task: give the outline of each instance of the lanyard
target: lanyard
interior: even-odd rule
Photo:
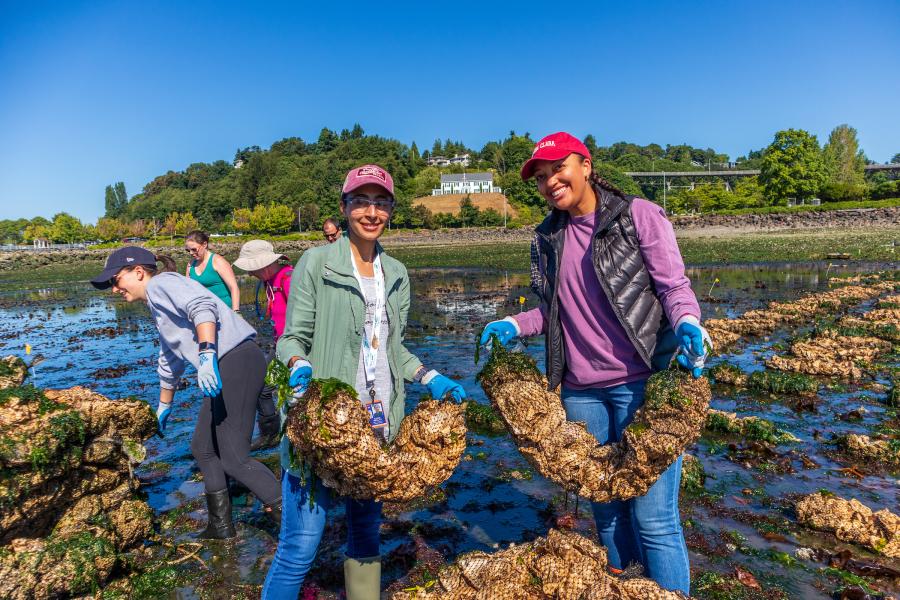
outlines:
[[[378,349],[382,341],[378,339],[385,306],[385,296],[384,281],[381,263],[380,255],[376,254],[373,264],[373,268],[375,288],[375,305],[372,316],[372,324],[371,333],[364,330],[362,347],[366,380],[367,384],[371,384],[370,395],[374,393],[375,370],[378,358]],[[358,283],[366,305],[369,299],[365,295],[365,288],[362,277],[351,254],[351,259],[354,275]]]

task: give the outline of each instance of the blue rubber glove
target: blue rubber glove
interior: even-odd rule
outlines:
[[[310,381],[312,377],[312,368],[310,363],[306,360],[302,359],[298,359],[293,363],[289,380],[289,384],[293,389],[293,396],[288,402],[292,407],[297,401],[303,397],[307,390]]]
[[[504,346],[513,339],[519,336],[521,332],[517,323],[513,317],[506,317],[505,319],[496,321],[489,322],[483,330],[480,338],[479,345],[483,346],[489,343],[491,335],[496,335],[500,343]]]
[[[221,377],[219,373],[217,358],[217,353],[213,350],[204,350],[199,353],[198,376],[198,384],[204,396],[209,397],[214,397],[221,393],[222,388]]]
[[[688,315],[679,320],[675,331],[679,342],[677,361],[683,368],[690,370],[694,378],[699,378],[702,374],[702,370],[705,366],[705,361],[712,348],[712,341],[706,329],[700,325],[699,320],[695,317]]]
[[[432,397],[439,400],[443,400],[447,394],[451,394],[454,399],[459,402],[465,399],[466,395],[465,391],[460,384],[434,370],[430,370],[422,379],[422,383],[426,385]]]
[[[160,402],[156,410],[156,413],[158,421],[158,428],[160,434],[164,434],[166,427],[168,418],[171,412],[172,408],[172,404],[167,404]]]

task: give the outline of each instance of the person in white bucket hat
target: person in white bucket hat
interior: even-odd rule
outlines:
[[[286,256],[275,252],[272,243],[259,239],[249,241],[242,245],[238,259],[233,262],[234,266],[247,272],[259,280],[256,297],[259,298],[259,287],[264,287],[267,301],[264,314],[259,308],[257,299],[257,313],[261,319],[269,318],[274,328],[274,342],[276,342],[284,331],[287,302],[293,268],[288,264],[281,264],[280,260],[288,260]],[[273,387],[265,385],[257,402],[259,435],[251,445],[251,450],[273,447],[279,442],[280,420],[274,405],[275,391]],[[273,349],[267,356],[268,362],[274,358],[274,344]]]

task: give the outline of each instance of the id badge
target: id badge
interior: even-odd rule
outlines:
[[[365,406],[368,412],[370,425],[373,429],[380,430],[387,426],[387,420],[384,411],[382,402],[377,400],[373,400]]]

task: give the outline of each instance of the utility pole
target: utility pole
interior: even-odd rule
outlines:
[[[664,211],[667,215],[666,200],[666,193],[667,189],[666,180],[666,174],[664,170],[663,175],[663,187]]]

